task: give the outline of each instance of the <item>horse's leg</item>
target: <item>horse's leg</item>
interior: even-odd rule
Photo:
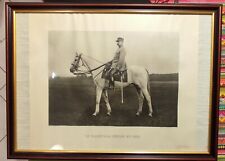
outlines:
[[[104,90],[102,94],[104,100],[106,104],[107,110],[107,115],[109,115],[110,117],[111,113],[111,109],[108,98],[108,94],[107,90]]]
[[[96,87],[96,105],[95,112],[93,114],[95,117],[99,112],[99,107],[102,93],[102,88],[98,87]]]
[[[140,88],[136,85],[135,85],[137,92],[139,104],[138,110],[136,114],[138,116],[142,113],[142,109],[144,100],[144,96]]]
[[[149,116],[152,117],[153,109],[152,108],[151,97],[147,89],[147,87],[143,88],[142,87],[142,91],[147,101],[149,108]]]

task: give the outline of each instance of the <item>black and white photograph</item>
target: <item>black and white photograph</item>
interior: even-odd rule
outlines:
[[[178,70],[179,54],[179,37],[178,33],[160,32],[128,32],[92,31],[49,31],[48,35],[49,59],[49,125],[82,126],[129,126],[164,127],[177,127],[178,97],[178,84],[179,74]]]

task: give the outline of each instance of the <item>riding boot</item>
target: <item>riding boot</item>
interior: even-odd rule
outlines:
[[[114,80],[112,76],[109,81],[109,87],[110,89],[114,89]]]

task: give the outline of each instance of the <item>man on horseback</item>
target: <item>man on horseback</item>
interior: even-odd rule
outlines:
[[[126,66],[125,59],[126,53],[123,45],[124,39],[120,37],[116,40],[118,48],[112,61],[106,63],[96,67],[96,63],[92,63],[93,58],[76,53],[75,59],[73,61],[70,68],[70,72],[76,75],[87,74],[91,74],[93,81],[96,86],[96,102],[94,116],[98,115],[100,109],[100,101],[102,96],[106,104],[107,111],[107,115],[111,115],[111,108],[109,103],[107,91],[109,87],[109,80],[112,82],[116,81],[120,81],[120,83],[114,85],[121,88],[121,103],[123,103],[123,88],[131,84],[135,85],[137,90],[139,105],[136,115],[138,116],[141,115],[144,98],[146,99],[148,104],[149,110],[149,116],[152,116],[153,111],[151,101],[151,97],[149,91],[150,88],[149,75],[148,71],[143,67],[134,65],[134,66],[130,65],[129,67]],[[130,76],[128,80],[128,72]],[[94,72],[96,70],[100,71]],[[102,71],[101,69],[104,67]]]
[[[117,43],[118,48],[115,53],[114,57],[112,61],[111,69],[109,73],[110,77],[109,86],[113,88],[114,87],[114,83],[113,76],[116,72],[124,72],[122,71],[126,70],[126,64],[125,59],[126,53],[125,49],[123,45],[124,41],[124,38],[120,37],[118,37],[116,41]]]

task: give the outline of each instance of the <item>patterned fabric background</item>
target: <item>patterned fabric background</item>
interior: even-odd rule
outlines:
[[[218,153],[220,158],[225,158],[225,6],[223,10],[222,27],[222,44],[221,67],[221,77],[220,86],[221,84],[220,93],[220,100],[219,123],[219,131],[218,148]]]

